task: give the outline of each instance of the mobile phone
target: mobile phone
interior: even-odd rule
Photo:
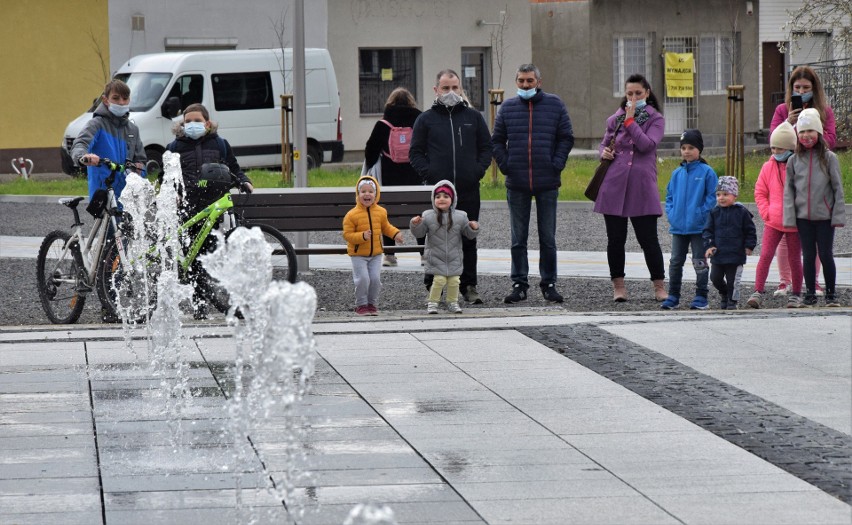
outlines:
[[[803,109],[803,105],[802,96],[800,95],[792,95],[791,98],[791,105],[793,110],[799,109]]]

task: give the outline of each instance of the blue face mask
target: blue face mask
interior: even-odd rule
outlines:
[[[777,154],[773,154],[774,159],[778,161],[779,162],[785,162],[792,156],[793,152],[792,150],[788,150],[783,153]]]
[[[647,103],[646,99],[641,99],[636,101],[636,109],[637,111],[643,109],[647,104]]]
[[[184,132],[186,136],[193,139],[197,139],[203,136],[207,131],[204,123],[200,122],[187,122],[184,126]]]
[[[524,100],[528,100],[532,98],[537,93],[537,89],[535,88],[530,89],[526,90],[518,88],[517,94],[520,98]]]
[[[810,92],[802,93],[801,95],[802,101],[803,103],[807,103],[811,101],[813,97],[813,93],[812,91]]]

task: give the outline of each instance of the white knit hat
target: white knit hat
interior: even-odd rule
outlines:
[[[781,148],[788,150],[795,150],[797,141],[796,132],[791,124],[784,120],[771,134],[770,139],[770,146]]]
[[[809,108],[802,110],[798,117],[796,128],[798,132],[809,130],[814,130],[823,135],[823,128],[819,112],[814,108]]]

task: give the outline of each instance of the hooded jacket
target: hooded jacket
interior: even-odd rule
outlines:
[[[556,189],[561,186],[561,176],[574,142],[571,121],[564,103],[558,96],[539,90],[529,101],[514,96],[502,104],[496,118],[492,138],[492,149],[494,158],[505,177],[505,186],[512,190],[533,193]]]
[[[450,179],[460,192],[479,191],[479,184],[491,162],[491,144],[489,130],[482,115],[463,101],[451,108],[435,101],[430,109],[421,114],[415,122],[409,155],[411,164],[425,184],[432,185],[443,179]]]
[[[388,153],[388,143],[390,135],[390,127],[378,120],[375,125],[365,147],[365,158],[367,166],[371,166],[381,158],[381,164],[382,184],[386,186],[411,185],[421,185],[422,181],[416,170],[408,163],[396,163],[381,152]],[[413,127],[417,117],[422,113],[419,109],[406,106],[391,106],[384,109],[383,119],[398,127]]]
[[[71,157],[76,165],[80,165],[80,159],[84,154],[92,153],[120,164],[130,161],[144,165],[147,159],[137,125],[129,120],[129,115],[118,117],[112,114],[102,101],[94,112],[92,119],[88,121],[72,144]],[[89,199],[93,198],[95,191],[106,188],[105,181],[110,174],[109,168],[105,166],[86,166],[88,179]],[[113,185],[116,198],[119,197],[126,183],[126,175],[123,171],[117,173]]]
[[[783,223],[783,208],[786,177],[786,162],[780,162],[771,157],[762,167],[755,185],[754,196],[758,211],[765,225],[782,232],[797,232],[797,227],[785,227]]]
[[[752,215],[740,202],[726,207],[717,206],[712,209],[709,215],[703,232],[704,246],[705,251],[713,246],[717,250],[710,260],[715,264],[730,264],[743,265],[747,262],[746,249],[754,249],[757,242],[756,229],[752,219]]]
[[[426,237],[424,257],[425,273],[430,275],[453,276],[461,276],[463,268],[462,236],[473,240],[479,232],[470,227],[469,220],[466,212],[456,209],[457,199],[457,193],[454,185],[448,180],[441,180],[435,184],[431,194],[432,208],[423,212],[420,224],[411,223],[410,228],[413,235],[419,238]],[[445,185],[450,186],[453,191],[453,199],[448,212],[441,212],[435,206],[435,189]],[[437,220],[441,214],[441,223]]]
[[[715,205],[715,190],[718,180],[716,173],[710,166],[701,160],[690,162],[683,162],[673,173],[667,187],[665,208],[668,221],[670,225],[669,232],[678,235],[693,235],[702,233],[708,215]]]
[[[349,256],[359,256],[368,257],[383,254],[382,235],[394,238],[401,231],[388,221],[387,212],[384,208],[378,205],[380,198],[380,185],[373,177],[363,176],[358,179],[355,192],[356,206],[345,215],[343,222],[343,236],[347,243],[347,252]],[[358,198],[358,186],[362,180],[370,180],[376,185],[376,197],[374,203],[367,207],[362,204]],[[372,231],[371,239],[364,239],[363,233],[368,230]]]
[[[838,157],[831,151],[825,151],[827,172],[812,149],[792,155],[787,161],[784,200],[783,225],[789,227],[795,227],[797,218],[812,221],[830,220],[832,226],[845,226],[845,206],[843,188]]]

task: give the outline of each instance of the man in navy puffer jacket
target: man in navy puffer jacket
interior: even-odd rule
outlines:
[[[541,90],[541,77],[539,69],[534,64],[522,64],[516,72],[517,97],[512,97],[503,103],[496,118],[492,139],[493,156],[505,178],[510,215],[511,237],[511,277],[513,284],[512,292],[504,299],[504,303],[515,303],[527,299],[529,265],[527,253],[527,244],[532,199],[535,198],[540,252],[539,270],[541,279],[540,287],[546,300],[561,303],[563,298],[556,289],[557,273],[557,253],[555,240],[556,212],[561,175],[574,142],[572,126],[566,107],[559,97]]]

